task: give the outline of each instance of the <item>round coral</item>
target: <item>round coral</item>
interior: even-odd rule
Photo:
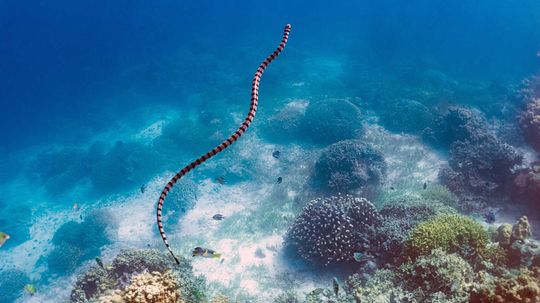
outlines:
[[[332,263],[352,261],[354,252],[365,252],[371,248],[374,235],[374,228],[381,224],[381,217],[371,202],[361,198],[356,198],[350,195],[332,197],[315,199],[306,205],[289,230],[287,236],[287,243],[295,248],[300,256],[305,260],[321,264],[326,266]]]
[[[346,192],[350,192],[367,187],[374,187],[378,186],[384,177],[386,170],[386,165],[383,157],[381,153],[372,147],[358,140],[346,140],[331,145],[325,149],[315,164],[314,171],[311,177],[312,188],[333,193]]]
[[[428,255],[433,249],[441,249],[446,252],[451,253],[459,253],[468,258],[475,258],[483,254],[489,241],[489,237],[487,232],[480,224],[469,218],[464,216],[451,214],[453,215],[441,215],[420,224],[411,231],[408,241],[409,251],[412,256]]]

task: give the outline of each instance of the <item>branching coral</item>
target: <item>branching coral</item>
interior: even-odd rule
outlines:
[[[433,249],[441,249],[446,252],[451,253],[459,253],[468,258],[475,258],[483,254],[489,241],[488,233],[480,224],[467,217],[459,215],[442,215],[422,223],[412,230],[408,241],[409,249],[409,253],[413,256],[425,255],[430,253]]]
[[[339,195],[327,198],[319,198],[308,203],[292,225],[287,234],[287,243],[296,249],[299,255],[305,260],[322,264],[326,266],[332,263],[351,261],[355,252],[365,252],[371,248],[374,234],[374,228],[381,224],[381,217],[373,205],[365,199],[357,198],[349,195],[343,196]]]
[[[313,188],[333,193],[346,192],[350,192],[367,187],[377,187],[384,177],[386,172],[386,165],[383,157],[380,152],[368,145],[360,141],[354,140],[346,140],[331,145],[325,149],[316,163],[311,178],[311,183]]]

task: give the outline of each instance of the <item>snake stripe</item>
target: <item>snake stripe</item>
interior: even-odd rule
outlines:
[[[252,82],[251,95],[251,102],[248,114],[237,131],[224,141],[213,149],[189,164],[181,170],[166,184],[159,197],[157,207],[157,224],[162,239],[167,249],[178,265],[181,264],[174,254],[167,240],[167,237],[163,227],[162,218],[162,211],[164,202],[168,194],[177,181],[179,180],[190,171],[196,167],[225,149],[241,137],[251,124],[255,116],[258,107],[259,87],[260,79],[266,68],[281,52],[284,48],[288,40],[289,34],[291,30],[291,25],[287,24],[284,29],[282,40],[276,50],[269,55],[259,66],[256,71]]]

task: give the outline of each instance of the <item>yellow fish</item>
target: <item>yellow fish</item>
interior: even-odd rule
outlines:
[[[215,258],[220,258],[221,256],[221,254],[209,249],[198,247],[197,247],[193,250],[192,255],[194,257]]]
[[[0,248],[10,237],[9,235],[2,232],[0,232]]]
[[[31,295],[34,295],[36,293],[36,289],[34,285],[32,284],[26,284],[24,288],[26,292],[27,292]]]

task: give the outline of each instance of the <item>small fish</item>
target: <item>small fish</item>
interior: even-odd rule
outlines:
[[[427,183],[425,181],[423,184],[423,188],[425,191],[427,187]]]
[[[395,190],[395,188],[394,187],[390,187],[391,190]]]
[[[356,262],[363,263],[367,262],[373,259],[373,256],[366,254],[365,254],[361,252],[354,252],[353,254],[353,258],[354,258]]]
[[[80,217],[80,220],[83,220],[83,217],[81,213],[79,217]]]
[[[221,176],[219,176],[215,178],[215,181],[220,184],[222,185],[226,183],[226,181],[225,177]]]
[[[0,233],[0,248],[9,238],[10,240],[10,236],[8,234],[1,232]]]
[[[220,261],[220,264],[223,264],[224,263],[224,259],[223,257]]]
[[[222,220],[226,217],[224,215],[220,214],[215,214],[212,218],[215,220]]]
[[[277,184],[281,184],[283,180],[282,177],[278,177],[276,182]]]
[[[102,258],[96,257],[95,260],[99,267],[102,267],[100,268],[104,269],[104,265],[101,259]]]
[[[74,203],[72,208],[75,212],[76,211],[79,209],[79,205],[76,203]]]
[[[273,152],[272,155],[275,159],[279,159],[281,152],[278,150],[277,150]]]
[[[214,258],[218,259],[221,258],[221,254],[209,249],[204,248],[200,247],[197,247],[193,250],[192,255],[194,257]]]
[[[337,278],[335,277],[334,276],[332,283],[333,281],[333,290],[336,296],[337,297],[338,297],[339,289],[339,283]]]
[[[146,185],[144,183],[140,188],[140,192],[143,193],[145,193],[146,189]]]
[[[24,286],[24,290],[32,296],[36,293],[36,289],[34,285],[32,284],[27,284]]]

